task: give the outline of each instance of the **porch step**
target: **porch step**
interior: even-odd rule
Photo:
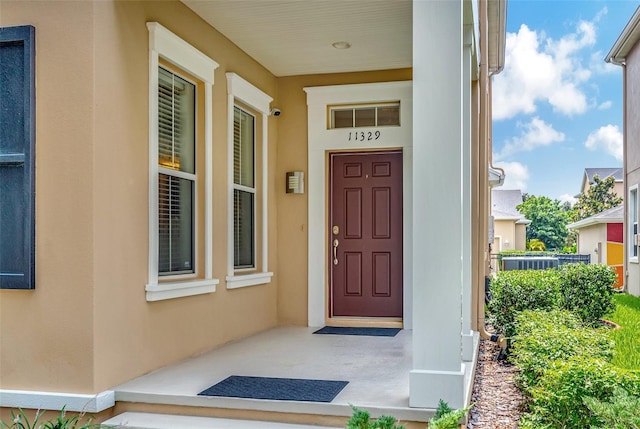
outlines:
[[[128,429],[174,429],[178,428],[183,429],[343,429],[336,427],[318,426],[284,423],[229,419],[164,414],[129,412],[125,412],[101,423],[101,426]]]

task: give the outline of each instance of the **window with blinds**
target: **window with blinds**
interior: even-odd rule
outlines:
[[[233,141],[234,163],[234,196],[233,200],[234,208],[234,267],[238,269],[255,268],[255,197],[256,193],[255,180],[255,116],[235,106],[234,111],[234,137]]]
[[[159,242],[158,249],[159,254],[158,271],[159,275],[185,274],[194,272],[194,221],[195,211],[194,196],[196,179],[195,160],[195,85],[189,82],[172,72],[160,67],[158,83],[158,225]]]

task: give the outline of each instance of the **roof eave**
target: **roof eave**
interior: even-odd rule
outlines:
[[[585,227],[592,226],[600,224],[617,223],[622,223],[624,219],[620,218],[614,218],[608,217],[610,218],[589,218],[578,221],[567,225],[567,229],[580,229]]]
[[[488,35],[488,69],[490,74],[498,74],[503,70],[505,61],[506,29],[507,0],[488,0],[487,5]]]
[[[640,38],[640,7],[638,7],[620,35],[605,58],[606,62],[617,65],[624,65],[626,60],[626,56]]]

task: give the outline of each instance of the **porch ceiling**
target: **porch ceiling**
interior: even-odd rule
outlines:
[[[356,0],[352,1],[336,0],[180,0],[239,47],[277,76],[346,72],[412,67],[412,0]],[[331,45],[336,42],[349,42],[352,46],[347,49],[336,49]]]

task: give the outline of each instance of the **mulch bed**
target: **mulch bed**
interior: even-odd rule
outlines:
[[[505,429],[518,428],[518,422],[521,415],[524,402],[524,398],[520,390],[516,387],[514,379],[518,371],[516,367],[503,360],[498,360],[499,348],[495,343],[481,338],[480,343],[478,362],[472,396],[472,401],[475,405],[470,412],[467,429]]]

